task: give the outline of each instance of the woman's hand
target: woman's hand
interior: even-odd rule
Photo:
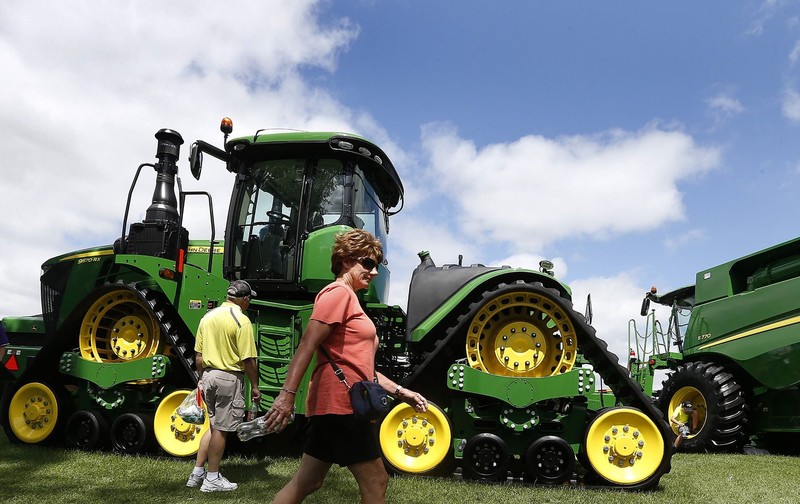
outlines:
[[[406,388],[401,388],[396,395],[397,398],[402,400],[414,408],[414,410],[420,413],[426,412],[428,408],[428,403],[425,397],[418,393]]]
[[[284,391],[281,391],[269,410],[265,415],[265,423],[264,428],[267,433],[273,433],[282,431],[294,418],[294,396]]]

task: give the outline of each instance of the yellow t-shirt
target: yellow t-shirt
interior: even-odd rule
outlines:
[[[248,358],[256,358],[257,354],[251,322],[238,305],[226,300],[223,304],[207,313],[201,320],[199,325],[194,348],[196,352],[201,353],[203,367],[229,371],[244,371],[243,361]]]
[[[689,414],[685,412],[682,406],[678,406],[675,410],[673,414],[673,418],[678,422],[684,424],[688,422],[689,418]]]

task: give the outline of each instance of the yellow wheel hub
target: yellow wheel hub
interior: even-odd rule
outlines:
[[[497,375],[531,377],[544,377],[566,373],[574,366],[577,350],[576,332],[572,321],[562,309],[547,296],[541,293],[522,291],[512,291],[498,296],[485,303],[474,317],[468,329],[466,348],[466,353],[471,367]]]
[[[194,392],[187,390],[176,390],[165,397],[160,403],[156,411],[154,419],[154,431],[157,442],[169,454],[180,457],[187,457],[195,454],[199,448],[201,438],[209,428],[209,420],[207,416],[203,425],[190,424],[184,421],[177,413],[177,409],[188,394]]]
[[[697,423],[697,427],[685,438],[689,439],[695,437],[703,428],[707,418],[707,404],[705,398],[697,388],[688,386],[679,389],[670,399],[667,413],[670,417],[676,409],[685,401],[690,401],[694,409],[698,414]],[[677,427],[670,422],[670,427],[676,435],[679,433]]]
[[[409,405],[402,403],[394,407],[384,418],[380,427],[380,445],[385,458],[396,470],[410,474],[419,474],[428,472],[438,466],[445,458],[449,452],[452,439],[450,425],[446,415],[438,406],[429,403],[426,413],[418,413]]]
[[[587,432],[585,444],[585,452],[593,469],[603,478],[613,483],[621,485],[631,485],[644,481],[657,471],[665,455],[665,444],[660,432],[655,424],[646,415],[633,408],[622,407],[608,410],[594,419]]]
[[[127,289],[117,289],[104,293],[93,303],[84,316],[80,328],[80,351],[83,358],[97,362],[118,362],[134,360],[145,357],[151,357],[157,353],[160,335],[159,327],[149,307],[141,301],[135,293]]]
[[[9,425],[13,433],[20,441],[31,444],[36,444],[45,441],[53,432],[58,421],[59,407],[56,395],[47,385],[36,382],[23,385],[13,396],[9,405],[8,418]]]

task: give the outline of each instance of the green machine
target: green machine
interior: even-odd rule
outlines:
[[[32,318],[40,332],[34,335],[19,316],[2,320],[16,350],[24,339],[38,341],[38,352],[19,368],[5,392],[0,413],[5,431],[12,441],[34,444],[55,442],[85,450],[109,446],[122,453],[157,452],[183,457],[194,455],[206,426],[185,424],[174,410],[198,382],[193,360],[194,336],[201,316],[222,301],[229,280],[246,279],[258,293],[248,309],[256,337],[262,412],[269,408],[280,389],[290,361],[309,318],[316,293],[333,279],[329,259],[335,235],[350,228],[364,228],[380,238],[388,255],[389,218],[403,207],[403,185],[390,159],[378,146],[357,135],[332,132],[264,132],[228,140],[233,124],[223,119],[224,149],[199,140],[192,145],[188,163],[195,178],[201,177],[204,156],[222,161],[234,180],[223,240],[216,240],[211,194],[181,191],[177,165],[183,140],[175,130],[158,131],[157,163],[139,166],[127,202],[143,167],[154,167],[157,177],[153,200],[142,222],[127,224],[127,209],[120,238],[113,244],[65,254],[46,261],[42,269],[42,316]],[[482,480],[522,479],[543,484],[588,483],[637,490],[655,487],[671,465],[670,429],[659,412],[583,315],[573,310],[571,289],[553,276],[550,263],[543,261],[539,270],[455,264],[436,265],[424,251],[411,279],[407,310],[386,304],[390,273],[387,261],[360,300],[376,325],[381,344],[376,360],[379,371],[424,394],[434,404],[422,415],[399,403],[379,421],[380,441],[387,468],[402,474],[455,474]],[[212,237],[204,241],[192,240],[182,221],[187,197],[208,200]],[[257,446],[270,451],[283,440],[303,434],[308,374],[297,393],[297,418],[290,429]],[[611,390],[598,390],[599,380]]]
[[[800,430],[800,308],[795,297],[800,290],[800,237],[697,273],[696,284],[659,295],[654,286],[644,299],[640,315],[648,317],[648,334],[653,337],[655,351],[649,364],[670,372],[657,396],[657,407],[669,415],[682,401],[691,401],[699,414],[698,427],[680,446],[688,451],[740,451],[748,442],[781,453],[797,453]],[[670,307],[670,319],[665,333],[650,309],[650,301]]]

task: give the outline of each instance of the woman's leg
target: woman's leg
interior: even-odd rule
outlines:
[[[388,485],[388,475],[384,467],[382,460],[379,458],[370,461],[353,464],[347,467],[354,476],[359,486],[362,504],[383,504],[385,501],[386,492]]]
[[[331,466],[331,463],[325,462],[307,454],[303,454],[299,468],[292,478],[276,495],[273,501],[274,504],[292,504],[302,502],[306,497],[319,489],[322,485]]]

